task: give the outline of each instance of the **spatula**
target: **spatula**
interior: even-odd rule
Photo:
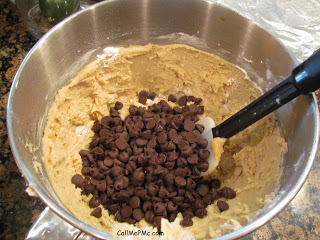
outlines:
[[[302,63],[293,69],[292,73],[289,77],[235,114],[217,126],[211,118],[207,117],[200,119],[197,123],[203,124],[205,128],[201,136],[207,139],[209,144],[207,148],[210,152],[210,155],[208,159],[209,165],[209,169],[202,175],[207,175],[213,172],[218,165],[221,153],[214,153],[219,148],[215,145],[223,144],[224,140],[233,136],[285,104],[302,94],[309,94],[320,88],[320,48],[314,54]]]

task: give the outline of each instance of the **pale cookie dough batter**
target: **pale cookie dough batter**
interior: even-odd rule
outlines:
[[[173,45],[159,46],[150,44],[145,46],[134,46],[119,49],[107,48],[104,55],[88,65],[66,86],[60,89],[49,112],[43,139],[43,158],[49,178],[56,193],[61,201],[72,214],[82,221],[100,230],[116,235],[118,230],[143,228],[152,229],[150,225],[143,220],[134,227],[126,223],[115,223],[113,216],[109,216],[108,211],[103,209],[101,218],[90,216],[91,210],[88,205],[90,198],[80,194],[80,189],[75,187],[71,182],[72,176],[81,172],[82,165],[79,150],[89,148],[89,144],[93,135],[91,128],[95,120],[109,114],[108,109],[117,101],[121,101],[124,105],[120,113],[123,119],[128,113],[128,107],[132,104],[139,105],[137,95],[141,90],[154,91],[157,95],[156,102],[167,98],[169,94],[181,95],[182,93],[202,98],[205,109],[205,115],[212,117],[217,125],[256,98],[261,95],[261,91],[250,81],[242,70],[218,57],[185,45]],[[286,143],[280,135],[277,122],[274,116],[270,115],[237,135],[226,141],[219,166],[212,176],[221,180],[223,186],[228,186],[236,190],[237,198],[227,201],[230,207],[227,211],[220,213],[215,203],[207,207],[208,215],[202,219],[193,217],[193,226],[182,228],[177,218],[175,223],[168,224],[167,220],[163,220],[162,229],[164,233],[164,239],[188,239],[210,237],[215,237],[238,228],[248,220],[252,214],[263,206],[266,195],[271,194],[276,188],[281,172],[279,165],[282,153],[286,150]]]

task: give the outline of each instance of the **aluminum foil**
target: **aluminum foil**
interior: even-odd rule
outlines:
[[[311,56],[314,51],[320,48],[320,0],[243,0],[239,1],[225,0],[208,0],[208,2],[218,3],[234,10],[253,21],[269,32],[283,43],[293,54],[299,62],[303,61],[310,56]]]

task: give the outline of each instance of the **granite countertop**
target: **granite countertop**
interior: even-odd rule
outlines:
[[[0,0],[0,73],[1,77],[0,88],[1,95],[0,108],[0,139],[1,143],[0,150],[0,217],[1,221],[0,228],[0,239],[24,239],[28,230],[44,208],[46,206],[37,198],[31,197],[25,192],[26,188],[26,184],[16,165],[10,149],[6,128],[6,106],[11,84],[15,73],[24,57],[37,40],[29,34],[15,6],[7,0]],[[245,238],[248,239],[320,239],[320,155],[318,150],[317,156],[311,171],[307,180],[303,187],[293,201],[276,217],[255,232]]]

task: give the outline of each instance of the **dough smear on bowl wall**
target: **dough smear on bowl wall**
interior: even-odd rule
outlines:
[[[112,234],[117,237],[117,230],[134,229],[147,229],[157,231],[154,225],[147,222],[143,219],[133,225],[116,221],[114,215],[102,206],[102,216],[98,218],[90,214],[95,209],[88,207],[92,194],[86,195],[70,181],[73,176],[82,172],[82,161],[79,150],[88,149],[94,133],[91,129],[96,121],[100,121],[103,116],[109,115],[109,110],[118,101],[124,105],[119,111],[122,119],[127,116],[130,105],[147,107],[140,103],[137,94],[144,90],[155,93],[155,99],[146,101],[148,106],[163,100],[167,101],[170,94],[179,97],[183,95],[201,97],[205,112],[199,117],[211,116],[217,125],[261,95],[261,91],[247,76],[241,69],[216,56],[183,44],[163,45],[155,45],[149,44],[144,46],[132,46],[124,48],[107,48],[104,53],[85,67],[65,86],[59,90],[49,111],[43,138],[43,159],[52,187],[66,208],[78,219],[95,228]],[[286,150],[286,143],[282,137],[275,116],[271,114],[225,142],[219,167],[209,178],[221,180],[221,187],[228,187],[236,190],[236,197],[231,199],[223,199],[229,206],[228,210],[220,212],[216,201],[206,207],[206,216],[200,218],[194,215],[192,226],[181,226],[182,214],[178,213],[177,217],[171,224],[166,218],[162,218],[161,229],[165,238],[194,238],[199,239],[220,236],[237,229],[244,225],[263,207],[266,200],[272,199],[281,175],[280,162],[282,155]]]

